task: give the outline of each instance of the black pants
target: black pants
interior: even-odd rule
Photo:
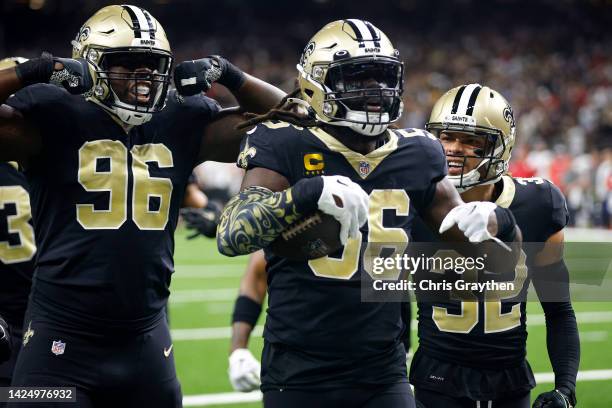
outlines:
[[[14,369],[17,359],[18,354],[20,350],[22,341],[22,329],[21,325],[15,325],[9,324],[9,329],[11,334],[12,350],[11,356],[9,360],[1,364],[0,365],[0,387],[8,387],[11,383]],[[0,408],[3,408],[7,406],[6,403],[0,402]]]
[[[514,397],[510,397],[498,400],[486,401],[476,401],[466,398],[454,398],[437,392],[415,387],[415,397],[419,404],[419,408],[530,408],[530,392]]]
[[[367,387],[343,388],[325,391],[285,390],[271,390],[264,392],[263,400],[265,408],[380,408],[415,408],[414,398],[408,383],[397,383],[397,384]]]
[[[154,328],[142,333],[119,333],[112,335],[99,335],[62,330],[47,323],[32,321],[30,327],[34,333],[23,347],[16,364],[12,386],[76,387],[77,404],[69,403],[71,407],[87,408],[108,407],[148,407],[173,408],[182,406],[182,396],[176,373],[170,335],[166,320],[162,319]],[[10,403],[9,407],[19,408],[66,407],[66,403]]]

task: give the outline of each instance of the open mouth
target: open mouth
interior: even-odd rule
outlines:
[[[135,101],[139,104],[146,104],[149,102],[151,93],[151,84],[143,83],[139,83],[131,88],[129,94],[131,100]]]
[[[454,158],[447,158],[447,162],[448,170],[449,175],[456,176],[461,174],[464,166],[463,160],[459,160]]]
[[[379,112],[382,110],[382,106],[378,103],[372,103],[370,102],[366,104],[366,105],[368,112]]]

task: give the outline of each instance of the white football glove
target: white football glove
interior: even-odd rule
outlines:
[[[258,389],[261,384],[260,377],[260,373],[261,367],[259,362],[248,349],[240,348],[233,351],[229,358],[229,367],[228,372],[231,385],[235,391],[248,392]]]
[[[351,181],[348,177],[340,176],[322,176],[324,184],[322,193],[318,201],[318,207],[321,211],[334,217],[341,224],[340,237],[340,241],[344,246],[349,238],[357,238],[360,233],[359,229],[367,220],[369,197],[358,184]]]
[[[511,250],[505,243],[496,237],[492,236],[488,230],[488,221],[491,213],[495,211],[497,205],[491,202],[485,202],[477,201],[475,202],[465,203],[454,208],[449,212],[442,222],[439,229],[439,233],[443,233],[451,228],[456,224],[457,226],[472,243],[479,243],[488,240],[494,240],[509,251]]]

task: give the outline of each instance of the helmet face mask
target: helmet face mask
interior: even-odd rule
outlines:
[[[333,63],[329,66],[325,80],[325,85],[330,91],[326,95],[323,103],[338,103],[338,108],[329,119],[342,120],[359,124],[386,125],[398,118],[401,101],[403,67],[400,62],[381,58],[377,60],[366,58],[356,58],[343,62]]]
[[[98,86],[109,89],[108,99],[122,109],[138,112],[151,113],[159,111],[163,108],[167,86],[170,80],[169,69],[172,60],[170,56],[163,53],[138,50],[115,50],[103,53],[98,72]],[[159,72],[167,72],[163,75]]]
[[[496,183],[508,170],[510,157],[515,140],[515,123],[511,107],[503,96],[493,89],[475,83],[454,88],[442,96],[435,104],[429,121],[425,128],[439,138],[443,145],[449,166],[449,179],[461,193],[475,186]],[[448,146],[456,138],[461,145],[461,151],[457,152]]]
[[[352,19],[335,21],[327,25],[314,36],[306,47],[297,68],[300,73],[298,79],[303,98],[315,112],[317,119],[331,125],[348,127],[358,133],[368,136],[376,136],[384,132],[389,124],[398,120],[402,111],[401,95],[403,91],[403,64],[399,61],[397,52],[385,35],[368,22]],[[365,38],[364,33],[370,37]]]
[[[96,103],[128,125],[140,125],[150,120],[153,114],[163,109],[171,78],[170,74],[173,60],[171,50],[163,28],[146,10],[130,5],[115,5],[102,8],[86,21],[73,41],[73,58],[85,58],[90,65],[94,84],[92,91],[84,95],[91,101]]]

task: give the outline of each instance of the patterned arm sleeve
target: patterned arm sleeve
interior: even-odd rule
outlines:
[[[279,192],[273,192],[265,187],[253,186],[247,188],[231,199],[226,206],[221,216],[217,234],[217,243],[219,252],[227,256],[234,256],[248,254],[265,247],[272,243],[286,227],[294,222],[303,215],[316,209],[316,203],[322,189],[322,183],[313,179],[304,179],[297,183],[292,188]]]

